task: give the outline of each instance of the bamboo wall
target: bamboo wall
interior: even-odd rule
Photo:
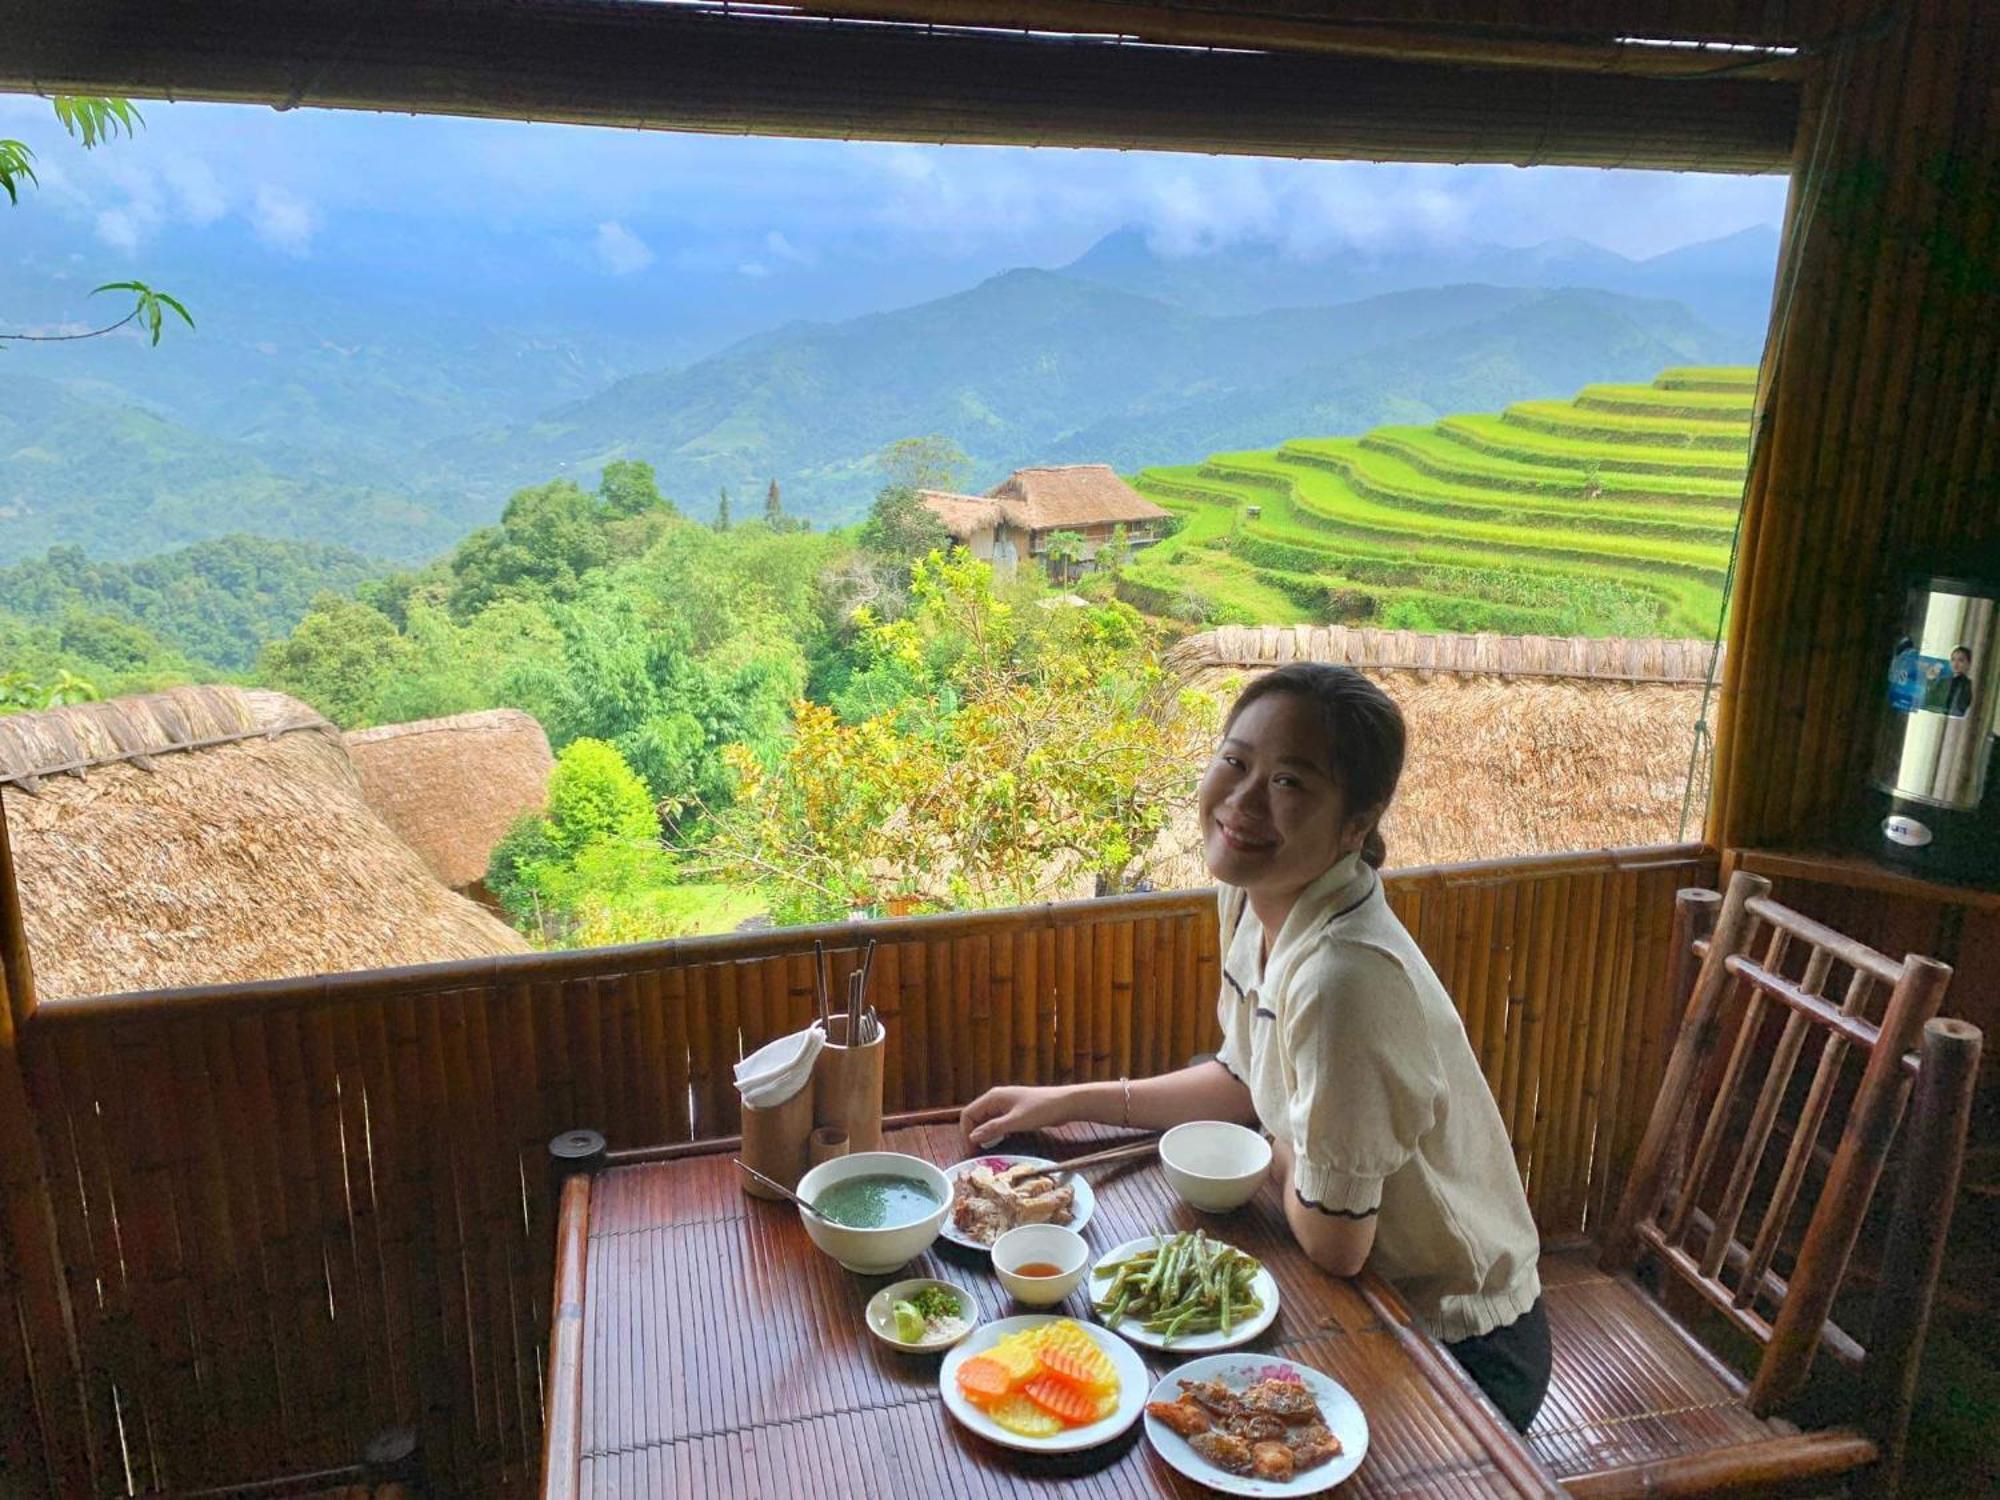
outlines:
[[[1863,780],[1901,601],[1896,572],[1918,548],[2000,542],[2000,10],[1988,0],[1918,0],[1894,9],[1900,25],[1855,39],[1826,57],[1808,94],[1780,290],[1781,313],[1766,355],[1762,422],[1753,449],[1718,737],[1710,838],[1719,847],[1825,846]],[[1792,283],[1790,317],[1782,316],[1786,282]]]
[[[369,1432],[394,1420],[418,1423],[434,1474],[486,1493],[532,1479],[540,1432],[538,1385],[553,1243],[544,1146],[560,1129],[589,1124],[619,1147],[733,1134],[737,1123],[728,1065],[745,1049],[809,1019],[811,938],[827,936],[850,965],[858,938],[879,936],[874,985],[891,1040],[884,1087],[889,1110],[960,1103],[996,1081],[1103,1078],[1165,1069],[1216,1043],[1213,898],[1179,893],[1027,909],[222,988],[51,1003],[28,1016],[0,1070],[33,1104],[32,1150],[20,1117],[0,1114],[10,1213],[0,1237],[0,1408],[41,1412],[0,1439],[0,1492],[122,1493],[128,1454],[136,1487],[210,1483],[347,1462]],[[1681,847],[1397,873],[1391,897],[1457,998],[1509,1127],[1544,1231],[1567,1234],[1596,1222],[1630,1161],[1674,1027],[1663,976],[1674,889],[1715,877],[1701,850]],[[68,1297],[75,1342],[27,1365],[16,1330],[59,1294]],[[37,1218],[54,1229],[58,1285],[19,1257]]]

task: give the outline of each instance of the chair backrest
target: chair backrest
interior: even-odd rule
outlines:
[[[1645,1254],[1693,1288],[1717,1314],[1765,1347],[1745,1401],[1760,1416],[1781,1408],[1800,1394],[1820,1346],[1848,1365],[1862,1366],[1867,1351],[1829,1316],[1918,1071],[1910,1052],[1939,1008],[1951,968],[1915,954],[1896,961],[1771,900],[1767,879],[1737,872],[1706,942],[1693,944],[1702,959],[1661,1089],[1603,1252],[1606,1266],[1624,1270]],[[1773,1268],[1816,1167],[1825,1173],[1786,1275]],[[1823,1128],[1842,1095],[1847,1095],[1844,1123],[1830,1152],[1819,1145]],[[1811,1044],[1818,1046],[1809,1085],[1792,1086],[1799,1062]],[[1782,1160],[1768,1159],[1774,1137],[1783,1145]],[[1860,1081],[1842,1080],[1858,1061]]]

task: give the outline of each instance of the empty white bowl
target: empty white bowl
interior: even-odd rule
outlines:
[[[874,1276],[896,1270],[928,1248],[935,1240],[949,1209],[952,1191],[944,1173],[931,1163],[910,1155],[891,1152],[863,1152],[833,1158],[809,1170],[799,1181],[796,1191],[810,1205],[825,1188],[848,1178],[873,1174],[893,1174],[915,1178],[924,1183],[938,1201],[935,1210],[922,1219],[901,1225],[878,1228],[859,1228],[834,1224],[815,1214],[801,1212],[800,1218],[814,1244],[849,1270]]]
[[[1272,1144],[1258,1132],[1224,1121],[1195,1121],[1175,1127],[1162,1135],[1158,1149],[1163,1171],[1174,1190],[1193,1207],[1208,1212],[1227,1212],[1247,1203],[1264,1183],[1272,1160]]]
[[[1025,1305],[1043,1307],[1060,1302],[1081,1283],[1088,1266],[1089,1252],[1087,1242],[1071,1228],[1048,1224],[1028,1224],[1006,1231],[995,1240],[991,1252],[992,1265],[1000,1280],[1014,1298]],[[1019,1274],[1020,1266],[1046,1263],[1056,1267],[1056,1275],[1026,1276]]]

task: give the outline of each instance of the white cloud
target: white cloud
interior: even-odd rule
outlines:
[[[95,231],[99,239],[113,249],[128,253],[135,251],[150,231],[151,226],[142,222],[141,217],[130,208],[116,208],[99,211],[95,217]]]
[[[758,262],[744,262],[737,266],[738,274],[751,279],[761,279],[770,276],[770,267]]]
[[[800,265],[811,265],[816,263],[818,258],[814,253],[798,248],[783,232],[773,229],[766,234],[764,243],[767,250],[774,258]]]
[[[615,219],[598,224],[594,245],[595,253],[605,269],[615,276],[630,275],[652,264],[655,258],[653,251],[639,236]]]
[[[181,155],[167,157],[162,167],[162,174],[171,195],[177,216],[195,226],[206,226],[221,218],[230,206],[228,196],[213,170],[201,158]]]
[[[308,253],[312,240],[320,225],[319,215],[311,202],[288,189],[266,182],[257,188],[250,213],[251,224],[259,240],[272,248],[293,256],[303,256]]]

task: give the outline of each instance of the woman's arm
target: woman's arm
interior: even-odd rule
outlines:
[[[1273,1140],[1273,1166],[1279,1175],[1280,1191],[1288,1224],[1304,1252],[1317,1266],[1337,1276],[1352,1276],[1358,1274],[1371,1251],[1377,1224],[1377,1214],[1354,1218],[1313,1207],[1305,1202],[1294,1185],[1295,1158],[1291,1143],[1281,1135]]]
[[[973,1146],[983,1148],[1011,1135],[1078,1120],[1161,1131],[1189,1120],[1217,1119],[1255,1125],[1255,1113],[1248,1088],[1219,1063],[1211,1060],[1171,1073],[1130,1081],[1128,1119],[1126,1085],[1117,1080],[1061,1086],[1004,1086],[989,1090],[963,1109],[959,1125]]]

